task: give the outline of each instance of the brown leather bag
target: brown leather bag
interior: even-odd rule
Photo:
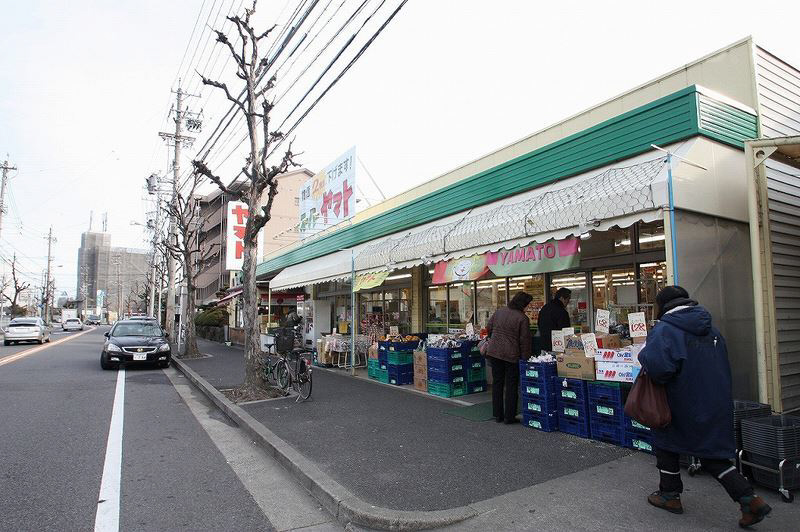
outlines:
[[[642,424],[651,428],[665,428],[671,421],[671,414],[664,385],[654,382],[643,369],[636,379],[626,401],[624,409],[625,414]]]

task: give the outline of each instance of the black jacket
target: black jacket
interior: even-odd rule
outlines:
[[[543,306],[539,313],[537,325],[541,341],[542,350],[552,351],[552,342],[551,331],[558,330],[571,326],[569,314],[562,302],[559,299],[555,299]]]

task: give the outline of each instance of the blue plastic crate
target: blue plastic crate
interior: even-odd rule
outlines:
[[[465,340],[461,342],[459,349],[465,356],[470,356],[471,353],[476,352],[479,354],[478,345],[478,341]]]
[[[620,383],[611,383],[607,384],[599,382],[588,382],[587,385],[590,403],[591,402],[602,404],[615,405],[624,406],[623,397],[624,391]]]
[[[428,347],[426,350],[426,354],[429,361],[434,360],[439,361],[465,358],[462,352],[457,348],[438,348]]]
[[[486,380],[481,381],[469,382],[467,384],[467,394],[480,393],[488,391],[488,385]]]
[[[428,380],[439,383],[445,384],[462,383],[466,383],[466,376],[462,370],[456,371],[442,370],[428,366]]]
[[[388,351],[401,352],[406,352],[411,353],[419,347],[419,341],[412,341],[410,342],[386,342],[385,344]]]
[[[555,396],[536,397],[523,394],[521,404],[521,408],[523,412],[542,414],[558,413],[558,406]]]
[[[652,432],[650,428],[629,417],[626,415],[624,415],[623,420],[623,424],[626,432],[633,434],[637,434],[648,437],[652,438]]]
[[[557,415],[553,414],[541,414],[529,412],[522,412],[522,422],[524,426],[547,432],[551,432],[559,430],[559,419]]]
[[[567,378],[556,376],[551,381],[555,392],[558,397],[565,400],[570,400],[577,403],[582,403],[588,407],[588,401],[587,382],[580,379]]]
[[[530,381],[523,379],[520,383],[520,390],[523,395],[540,398],[547,396],[551,396],[555,398],[556,395],[552,385],[546,382],[534,381]]]
[[[442,371],[464,371],[467,366],[466,364],[466,360],[462,358],[454,359],[446,359],[428,358],[427,363],[427,367],[436,369]]]
[[[591,439],[622,446],[625,442],[625,432],[622,426],[616,426],[600,422],[596,422],[594,418],[590,422],[590,429]]]
[[[392,368],[400,368],[403,366],[390,366],[388,371],[388,375],[389,383],[396,385],[413,384],[413,370],[409,371],[396,369],[393,372]]]
[[[626,447],[642,451],[650,454],[654,454],[653,440],[651,435],[645,435],[635,432],[625,431],[625,445]]]
[[[602,422],[608,423],[620,428],[625,428],[624,414],[623,407],[618,405],[613,406],[605,404],[601,404],[590,401],[589,406],[589,411],[590,419],[594,419],[596,418]]]
[[[520,376],[525,379],[542,381],[551,379],[557,375],[557,366],[555,362],[529,362],[522,360],[519,361]]]
[[[475,357],[471,356],[465,359],[465,363],[469,368],[473,369],[477,369],[481,368],[486,367],[486,359],[483,357]]]
[[[587,420],[577,420],[562,416],[559,412],[558,419],[559,430],[563,432],[585,438],[589,438],[589,425]]]

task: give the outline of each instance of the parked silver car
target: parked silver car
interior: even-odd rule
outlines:
[[[33,341],[40,344],[50,341],[50,328],[39,318],[14,318],[5,329],[4,334],[4,345],[8,345],[24,341]]]

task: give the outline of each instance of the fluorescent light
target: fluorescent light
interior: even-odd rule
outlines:
[[[386,281],[402,279],[407,278],[409,278],[413,275],[409,273],[407,274],[402,274],[394,276],[390,276],[385,279]]]

